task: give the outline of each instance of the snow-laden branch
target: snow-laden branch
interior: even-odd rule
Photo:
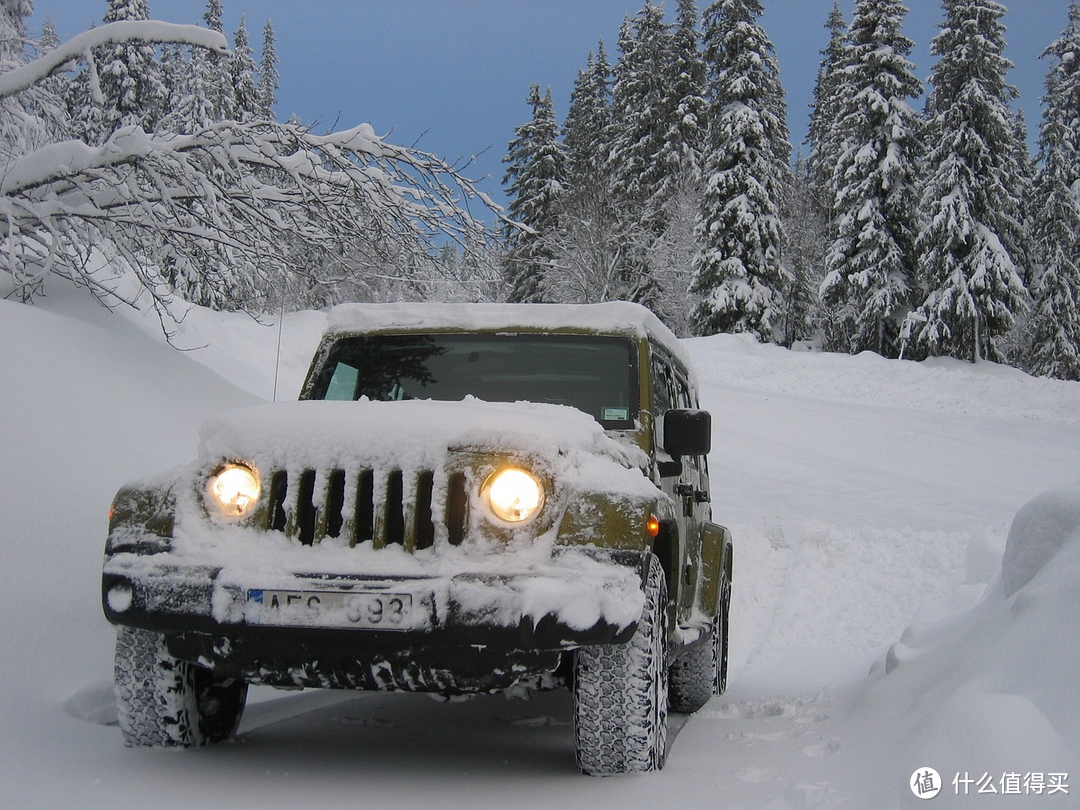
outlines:
[[[76,140],[52,144],[11,161],[0,180],[0,261],[22,290],[33,290],[47,273],[59,272],[94,285],[96,270],[86,262],[91,245],[109,245],[132,267],[158,304],[165,307],[178,278],[191,279],[235,302],[234,287],[292,274],[299,254],[307,262],[352,255],[393,257],[405,269],[431,258],[436,237],[464,244],[485,228],[466,211],[470,200],[490,205],[458,171],[431,155],[384,142],[368,125],[320,136],[297,124],[224,121],[189,134],[147,133],[137,126],[120,129],[98,148]]]
[[[197,26],[168,23],[159,21],[146,20],[142,21],[120,21],[106,24],[79,34],[34,61],[0,75],[0,99],[28,89],[74,61],[85,58],[92,49],[108,44],[138,41],[155,44],[162,43],[182,43],[204,48],[219,53],[226,53],[228,49],[227,40],[221,33]]]

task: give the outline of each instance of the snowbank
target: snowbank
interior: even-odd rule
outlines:
[[[870,718],[879,761],[867,767],[887,770],[890,762],[902,764],[896,774],[899,779],[913,763],[934,768],[946,778],[942,797],[961,806],[966,795],[977,794],[978,784],[965,784],[964,778],[980,779],[990,774],[1000,800],[1045,804],[1050,799],[1075,807],[1064,792],[1034,794],[1031,779],[1048,783],[1051,774],[1076,774],[1080,758],[1080,693],[1076,688],[1076,673],[1080,668],[1077,619],[1080,614],[1080,483],[1039,494],[1018,511],[1009,533],[1000,575],[987,589],[982,599],[966,612],[910,626],[889,652],[882,676],[869,683],[856,706],[863,722]],[[1017,774],[1021,785],[1017,794],[1004,794],[1006,774]]]

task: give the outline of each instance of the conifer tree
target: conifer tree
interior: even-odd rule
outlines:
[[[571,95],[567,114],[563,126],[563,141],[566,153],[567,183],[571,190],[603,188],[605,195],[607,190],[608,148],[607,139],[611,134],[611,69],[603,42],[599,41],[596,53],[589,52],[586,68],[578,72]]]
[[[558,202],[562,192],[565,175],[565,157],[562,145],[557,139],[558,131],[550,89],[541,97],[539,86],[534,84],[530,89],[528,103],[532,110],[531,121],[515,129],[515,138],[511,141],[504,162],[508,164],[503,180],[511,199],[508,212],[518,225],[508,227],[507,235],[511,245],[507,260],[507,276],[512,286],[510,300],[516,302],[534,302],[545,300],[544,282],[551,260],[551,251],[544,238],[552,232],[558,222]]]
[[[566,156],[566,183],[559,205],[558,225],[546,238],[552,251],[553,271],[546,279],[547,294],[552,301],[570,303],[592,303],[623,297],[618,281],[625,246],[619,236],[619,225],[612,199],[608,155],[609,151],[608,139],[613,135],[611,87],[612,72],[604,44],[601,40],[595,52],[590,52],[585,67],[576,77],[563,127],[563,140]]]
[[[921,151],[921,122],[909,102],[923,93],[908,56],[914,44],[900,32],[907,9],[897,0],[858,0],[839,66],[835,113],[842,149],[833,175],[837,234],[827,255],[821,294],[829,315],[824,322],[827,348],[855,353],[867,350],[894,357],[898,354],[900,327],[912,304],[915,261],[913,249],[918,227],[918,163]]]
[[[839,0],[835,0],[832,10],[824,26],[829,33],[829,41],[822,54],[814,90],[807,139],[810,149],[807,165],[807,172],[811,184],[819,189],[827,212],[831,210],[836,191],[833,185],[833,174],[844,148],[840,140],[839,110],[843,102],[841,95],[846,86],[842,81],[842,66],[848,29],[840,7]]]
[[[945,20],[930,47],[937,59],[929,77],[933,88],[926,105],[929,116],[927,172],[922,205],[928,223],[916,240],[920,277],[929,292],[914,317],[923,324],[917,336],[919,345],[931,354],[968,359],[1004,359],[997,342],[1012,328],[1017,314],[1025,308],[1026,294],[1015,251],[1023,244],[1018,191],[1024,185],[1016,174],[1018,153],[1027,147],[1016,140],[1015,122],[1007,106],[1017,93],[1005,80],[1011,64],[1004,56],[1003,6],[993,0],[944,0]]]
[[[234,94],[232,89],[229,57],[213,53],[205,53],[201,70],[204,75],[204,100],[209,121],[214,122],[226,120],[234,120]],[[206,27],[219,33],[223,33],[223,6],[220,0],[209,0],[203,18]]]
[[[109,133],[122,126],[137,125],[148,131],[153,131],[162,114],[167,98],[154,48],[147,44],[114,46],[98,59],[99,80],[109,118],[106,122]],[[102,19],[106,23],[125,20],[150,20],[148,0],[110,0],[109,9]]]
[[[255,64],[252,58],[252,50],[249,45],[245,16],[241,16],[240,23],[234,34],[234,48],[231,55],[229,69],[233,91],[233,115],[235,120],[248,121],[261,118],[262,106],[259,99],[255,81]]]
[[[704,143],[706,126],[705,68],[698,44],[697,13],[695,0],[678,0],[677,21],[672,35],[671,46],[672,59],[666,118],[668,127],[657,162],[664,175],[653,196],[651,207],[662,210],[681,185],[699,182],[701,174],[700,157]]]
[[[274,106],[277,102],[277,92],[280,86],[280,82],[277,66],[278,59],[275,48],[275,39],[271,19],[267,19],[263,32],[263,42],[259,68],[257,91],[259,110],[259,117],[265,120],[275,120]]]
[[[692,319],[696,333],[748,332],[767,342],[784,342],[780,308],[793,278],[782,262],[783,229],[779,213],[790,183],[790,143],[785,117],[784,97],[773,47],[758,21],[763,11],[759,0],[717,0],[704,11],[703,42],[710,102],[708,113],[709,133],[704,157],[705,187],[697,233],[701,247],[695,258],[693,290],[701,299]]]
[[[1080,9],[1074,1],[1070,4],[1068,27],[1042,54],[1053,59],[1047,75],[1039,142],[1041,166],[1031,193],[1032,237],[1035,259],[1033,293],[1034,311],[1030,326],[1032,344],[1028,367],[1033,374],[1080,381],[1080,199],[1076,191],[1080,177]]]
[[[94,64],[77,75],[70,88],[68,104],[76,136],[91,145],[100,144],[119,128],[134,125],[148,132],[154,131],[165,112],[169,99],[154,47],[146,43],[117,43],[107,47],[96,49],[93,55]],[[149,19],[148,0],[109,0],[109,6],[103,18],[104,23]]]
[[[663,211],[654,205],[659,197],[659,188],[665,176],[657,158],[663,149],[666,132],[667,93],[669,89],[672,65],[672,46],[671,27],[665,23],[663,9],[647,0],[645,6],[632,18],[625,19],[619,34],[619,59],[615,67],[615,82],[612,86],[612,133],[609,157],[612,195],[618,210],[623,240],[628,244],[649,242],[642,235],[656,235],[663,231]],[[623,264],[626,295],[632,300],[653,303],[658,291],[649,276],[644,250],[626,253]]]

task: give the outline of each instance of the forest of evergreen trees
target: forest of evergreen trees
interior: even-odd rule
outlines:
[[[74,277],[96,290],[95,251],[130,266],[158,303],[178,299],[218,308],[257,310],[322,306],[344,300],[498,300],[572,303],[624,299],[647,304],[680,335],[747,332],[761,341],[916,359],[935,355],[1010,363],[1036,374],[1080,381],[1080,8],[1071,2],[1065,28],[1043,53],[1048,68],[1035,156],[1008,77],[1003,6],[993,0],[942,0],[943,24],[930,46],[934,61],[927,89],[915,78],[900,0],[856,0],[850,21],[837,3],[828,18],[807,142],[794,150],[774,48],[762,26],[761,0],[676,0],[669,10],[650,2],[623,23],[614,54],[600,41],[579,71],[561,125],[551,93],[534,84],[526,98],[532,116],[516,129],[504,160],[509,210],[495,233],[461,210],[462,199],[485,197],[437,157],[388,144],[366,129],[317,135],[299,121],[276,122],[277,63],[272,22],[266,20],[258,61],[244,19],[224,49],[155,27],[94,45],[86,57],[49,70],[34,68],[61,44],[48,20],[38,42],[26,37],[31,0],[0,0],[0,162],[5,166],[0,207],[0,260],[21,300],[32,301],[51,272]],[[150,20],[148,0],[107,0],[102,38],[112,23]],[[63,147],[68,174],[42,172],[40,154]],[[209,0],[201,27],[222,34],[223,4]],[[27,81],[3,84],[7,71]]]
[[[911,358],[937,355],[1008,362],[1040,375],[1080,380],[1080,273],[1080,9],[1072,2],[1063,34],[1045,49],[1048,68],[1036,158],[1029,155],[1024,118],[1010,106],[1017,93],[1008,82],[1002,5],[992,0],[943,0],[944,21],[930,48],[935,58],[923,111],[914,106],[924,91],[908,58],[915,44],[902,33],[906,8],[897,0],[856,0],[852,20],[845,21],[838,2],[824,24],[829,36],[820,64],[807,143],[794,158],[774,49],[760,23],[760,0],[715,0],[698,15],[694,0],[678,0],[673,23],[651,1],[624,23],[613,65],[601,41],[579,72],[563,123],[558,127],[550,93],[530,89],[531,120],[517,129],[506,159],[512,217],[530,230],[507,228],[506,271],[513,301],[591,301],[620,296],[648,304],[682,335],[745,331],[763,342],[820,344],[828,350]]]

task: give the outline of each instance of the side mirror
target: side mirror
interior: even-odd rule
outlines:
[[[663,434],[664,449],[674,458],[686,455],[705,455],[711,450],[711,415],[707,410],[671,409],[664,413]]]

